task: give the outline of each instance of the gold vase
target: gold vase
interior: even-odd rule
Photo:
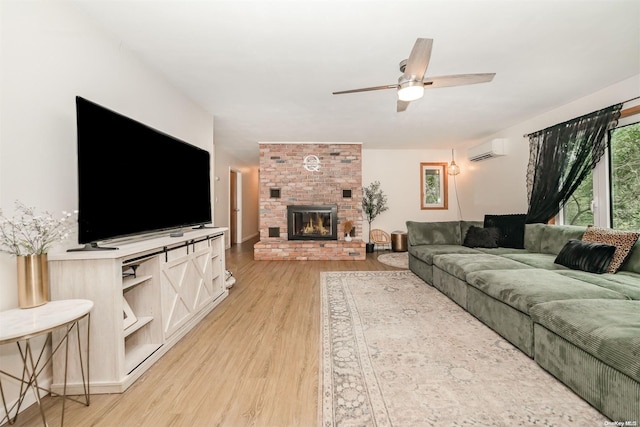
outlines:
[[[43,305],[49,301],[49,283],[47,254],[41,254],[37,255],[33,255],[17,256],[18,299],[19,307],[25,309]]]

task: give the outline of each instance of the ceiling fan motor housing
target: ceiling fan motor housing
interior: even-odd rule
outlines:
[[[399,64],[399,68],[400,72],[404,73],[405,71],[408,59],[403,59]]]

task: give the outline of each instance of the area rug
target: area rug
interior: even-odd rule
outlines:
[[[407,269],[409,268],[408,263],[408,252],[392,252],[378,255],[377,260],[382,263],[388,265],[399,268]]]
[[[439,292],[408,271],[385,271],[381,272],[321,272],[322,330],[319,417],[322,426],[532,426],[602,426],[607,419],[541,368],[532,360]]]

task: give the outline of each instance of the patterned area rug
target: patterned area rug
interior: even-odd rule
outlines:
[[[541,368],[536,363],[435,289],[427,285],[410,271],[385,271],[381,272],[329,272],[321,274],[322,310],[322,352],[319,412],[323,426],[533,426],[603,426],[607,419]]]
[[[392,252],[378,255],[377,260],[382,263],[388,265],[399,268],[407,269],[409,268],[408,263],[408,252]]]

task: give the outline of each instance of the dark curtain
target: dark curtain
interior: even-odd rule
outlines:
[[[527,182],[529,194],[529,206],[526,223],[546,223],[557,214],[585,177],[601,158],[609,144],[609,130],[616,126],[622,104],[618,104],[589,114],[548,128],[529,135],[530,145],[530,157],[527,175]]]

